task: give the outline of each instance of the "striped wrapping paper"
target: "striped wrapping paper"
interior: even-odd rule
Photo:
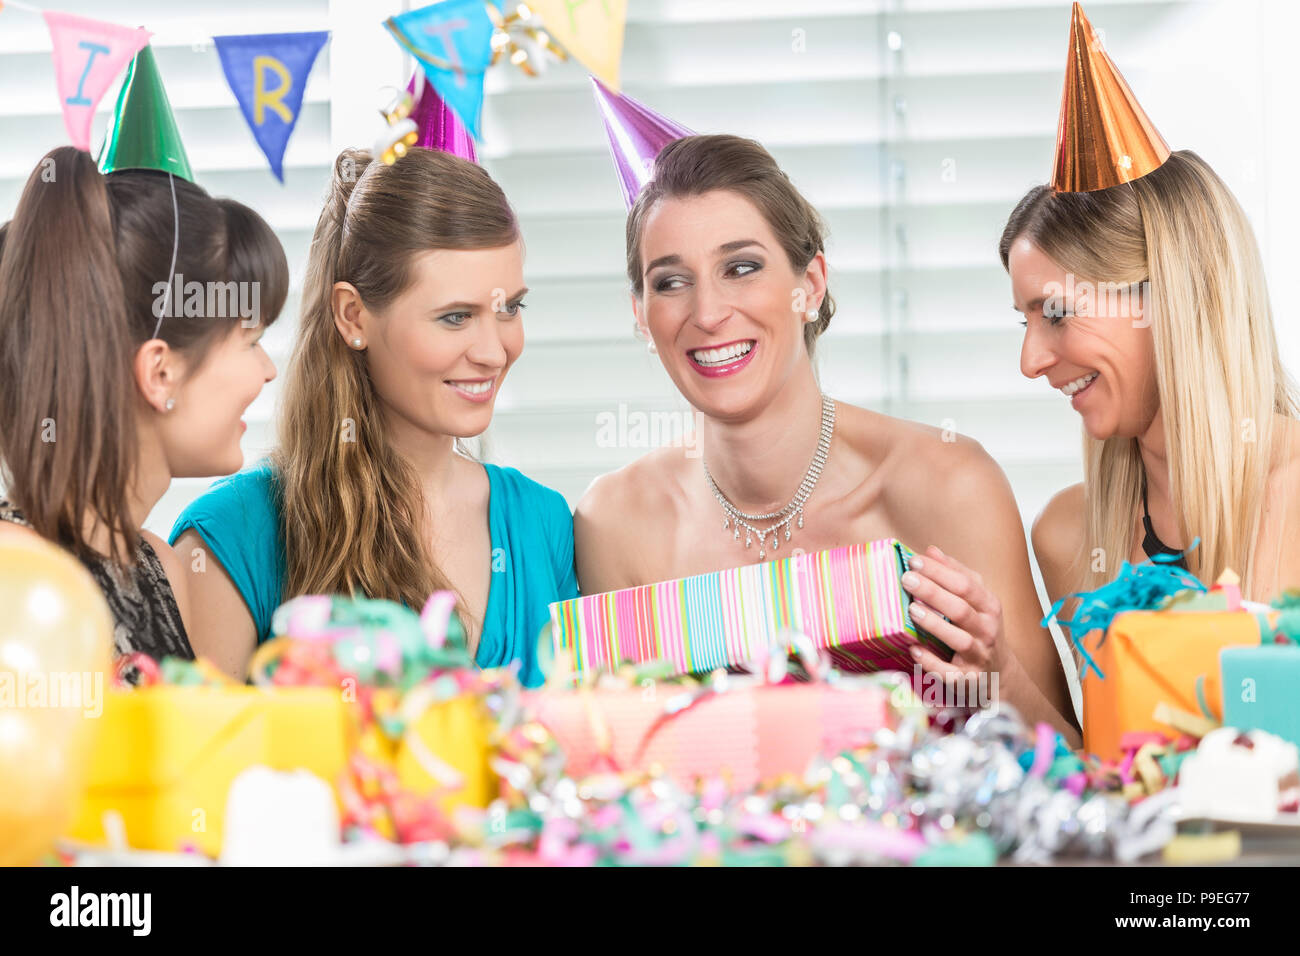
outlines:
[[[952,651],[914,625],[906,609],[909,599],[899,580],[912,551],[894,538],[793,556],[768,562],[557,602],[550,606],[557,659],[568,658],[578,674],[613,669],[625,664],[667,659],[676,673],[700,673],[746,661],[790,631],[805,633],[817,647],[826,648],[838,667],[845,671],[912,670],[909,646],[924,642],[948,659]]]

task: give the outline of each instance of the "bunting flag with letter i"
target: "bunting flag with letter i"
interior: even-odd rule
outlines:
[[[90,127],[96,107],[108,88],[124,67],[148,41],[152,33],[142,28],[130,28],[55,11],[44,11],[43,15],[51,35],[53,46],[52,56],[58,91],[66,128],[74,147],[89,152]]]
[[[244,117],[258,145],[265,155],[276,178],[283,182],[283,158],[287,144],[300,115],[307,79],[319,53],[329,36],[327,32],[314,32],[224,36],[213,37],[226,79],[239,104]]]
[[[401,47],[418,60],[426,76],[442,99],[455,113],[475,138],[481,140],[481,116],[485,72],[492,60],[491,39],[495,29],[482,0],[443,0],[437,3],[389,18],[383,23]]]
[[[547,31],[571,55],[579,61],[608,88],[616,93],[620,91],[620,70],[628,0],[529,0],[529,7],[541,17]]]

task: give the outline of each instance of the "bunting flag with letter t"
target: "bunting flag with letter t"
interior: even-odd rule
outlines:
[[[579,61],[608,88],[616,93],[620,91],[620,70],[628,0],[529,0],[529,7],[540,16],[547,30],[567,52]]]
[[[276,178],[283,182],[283,158],[288,141],[299,118],[307,79],[319,53],[329,36],[328,32],[213,36],[225,76],[258,145],[265,155]]]
[[[43,16],[51,35],[53,46],[52,56],[58,92],[66,128],[74,147],[89,152],[90,129],[95,109],[110,85],[130,60],[147,44],[151,33],[143,28],[130,28],[56,11],[44,11]]]
[[[401,47],[418,60],[426,76],[445,103],[452,109],[475,138],[481,140],[481,116],[485,72],[492,60],[491,39],[495,29],[485,6],[485,0],[442,0],[431,5],[391,17],[383,23]]]

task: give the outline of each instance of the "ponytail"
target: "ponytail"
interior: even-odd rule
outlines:
[[[114,253],[114,223],[104,179],[87,152],[62,146],[49,152],[28,178],[0,256],[0,442],[8,495],[37,533],[69,546],[83,559],[94,553],[86,542],[100,523],[133,554],[138,539],[127,498],[135,441],[131,368],[132,343],[122,282]],[[84,524],[88,513],[94,517],[90,528]]]
[[[305,286],[312,293],[324,293],[331,298],[333,284],[337,279],[350,199],[359,181],[372,164],[371,154],[366,150],[350,148],[342,151],[336,159],[327,197],[313,235],[308,264],[308,274],[316,273],[321,282],[306,281]],[[304,309],[315,308],[319,304],[304,302]]]

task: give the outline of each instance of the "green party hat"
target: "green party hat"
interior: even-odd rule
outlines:
[[[100,171],[105,174],[124,169],[152,169],[167,172],[191,182],[194,178],[151,47],[145,44],[133,58],[127,70],[98,160]]]

